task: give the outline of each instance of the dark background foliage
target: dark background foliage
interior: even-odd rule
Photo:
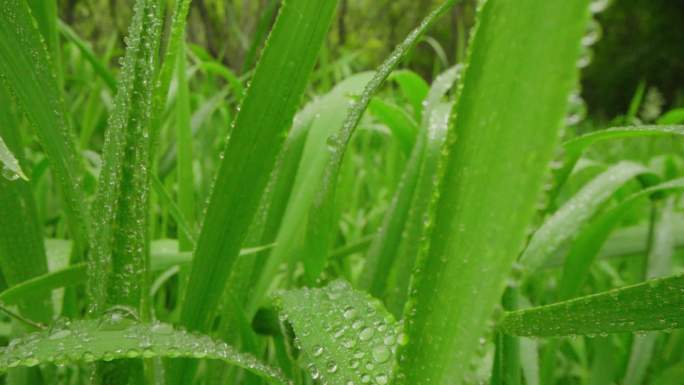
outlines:
[[[601,120],[607,120],[626,111],[637,87],[642,81],[664,109],[684,105],[682,90],[684,82],[684,0],[615,0],[609,8],[598,17],[602,32],[600,40],[593,48],[594,53],[591,65],[583,71],[582,88],[590,115]],[[323,62],[342,62],[351,72],[375,67],[438,1],[428,0],[341,0],[336,22],[322,54]],[[260,46],[273,20],[274,10],[281,0],[194,0],[190,14],[189,39],[240,74],[250,69]],[[440,22],[427,39],[420,44],[406,64],[430,80],[438,71],[461,60],[465,54],[468,31],[473,24],[476,0],[465,0]],[[119,49],[123,47],[123,37],[131,14],[132,0],[60,0],[60,16],[101,52],[112,39],[116,39]]]

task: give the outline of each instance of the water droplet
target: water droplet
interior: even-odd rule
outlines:
[[[374,333],[373,329],[369,327],[366,327],[361,331],[359,335],[359,339],[362,341],[366,341],[371,339]]]
[[[372,352],[372,356],[375,361],[375,362],[380,363],[386,362],[390,357],[391,356],[391,352],[390,351],[386,346],[382,345],[378,345],[373,348]]]

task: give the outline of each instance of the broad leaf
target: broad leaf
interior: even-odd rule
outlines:
[[[296,289],[279,295],[280,304],[284,317],[292,326],[295,332],[297,345],[304,353],[304,362],[312,378],[331,385],[366,384],[386,385],[391,380],[394,361],[394,355],[397,345],[403,337],[395,320],[384,308],[381,303],[366,294],[353,290],[349,284],[342,280],[336,281],[321,289]]]
[[[114,313],[110,316],[97,320],[75,321],[64,321],[46,331],[36,333],[11,341],[8,347],[0,352],[0,371],[19,366],[32,366],[51,363],[63,365],[72,363],[102,361],[109,361],[126,358],[183,357],[218,360],[247,369],[274,384],[290,384],[279,371],[265,365],[252,356],[239,353],[232,347],[222,342],[213,340],[209,337],[174,329],[171,325],[158,323],[152,324],[140,324],[127,319],[120,313]]]
[[[526,0],[518,1],[490,1],[481,3],[468,61],[449,126],[447,160],[427,250],[417,266],[405,315],[409,343],[398,352],[399,370],[396,378],[397,384],[430,385],[458,382],[465,374],[489,318],[502,294],[511,267],[526,238],[558,138],[562,122],[567,110],[567,99],[577,80],[576,62],[589,15],[589,0],[567,2]]]
[[[36,131],[38,139],[50,163],[51,169],[64,198],[64,206],[71,236],[77,240],[77,250],[82,251],[88,239],[89,218],[82,183],[82,162],[75,148],[73,134],[66,116],[65,108],[50,56],[25,0],[7,0],[2,2],[0,10],[0,77],[11,90],[23,112]]]

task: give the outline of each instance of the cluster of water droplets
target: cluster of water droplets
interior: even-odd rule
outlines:
[[[391,380],[397,346],[406,342],[406,337],[401,332],[401,328],[379,302],[365,294],[353,290],[349,284],[343,281],[335,281],[325,288],[319,289],[300,289],[281,294],[282,320],[290,323],[295,331],[295,346],[302,351],[306,361],[306,367],[311,377],[323,384],[338,385],[387,385]]]
[[[97,197],[94,238],[91,243],[94,257],[89,267],[90,288],[92,312],[96,313],[104,298],[109,297],[119,301],[133,303],[139,298],[141,277],[144,272],[144,259],[149,199],[149,177],[150,125],[152,109],[157,47],[161,25],[158,19],[158,10],[155,2],[136,1],[134,17],[126,39],[126,54],[121,60],[122,70],[114,110],[110,117],[105,138],[103,167],[100,177]],[[112,264],[111,255],[117,255],[123,263]]]
[[[110,361],[123,358],[186,357],[201,359],[213,359],[236,365],[281,384],[290,384],[280,371],[265,365],[251,355],[240,353],[224,342],[211,339],[210,337],[176,329],[172,325],[159,323],[149,324],[140,324],[120,313],[114,312],[99,320],[81,320],[77,321],[59,320],[48,330],[12,340],[8,346],[0,352],[0,370],[21,366],[32,366],[49,363],[60,365],[99,361]]]

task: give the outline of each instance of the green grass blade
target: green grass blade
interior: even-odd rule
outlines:
[[[684,135],[684,126],[672,125],[656,125],[652,126],[615,127],[607,129],[596,131],[583,135],[565,142],[563,146],[565,151],[565,158],[561,167],[554,172],[555,184],[555,189],[552,193],[552,198],[556,195],[558,191],[564,184],[571,173],[577,162],[588,148],[595,143],[608,140],[657,136],[672,135]]]
[[[385,290],[388,277],[387,272],[392,266],[397,255],[397,251],[402,241],[402,237],[409,215],[414,194],[419,178],[423,159],[425,155],[428,137],[427,133],[419,132],[419,136],[405,168],[395,194],[384,216],[383,221],[369,249],[359,282],[359,287],[367,291],[372,295],[381,299]]]
[[[449,113],[451,105],[445,103],[440,109],[428,104],[426,112],[434,115],[420,135],[409,160],[394,198],[384,217],[383,223],[370,248],[361,278],[360,285],[375,297],[382,298],[388,293],[388,306],[394,314],[400,315],[406,296],[409,276],[414,264],[421,238],[424,233],[424,219],[429,216],[428,204],[434,189],[438,163],[441,159],[442,149],[446,136]]]
[[[302,364],[306,364],[311,378],[332,385],[363,384],[388,384],[392,376],[392,367],[394,359],[394,352],[401,336],[395,320],[382,306],[379,302],[366,294],[353,290],[349,284],[343,281],[336,281],[321,289],[310,289],[306,288],[289,291],[279,295],[279,303],[286,320],[292,325],[304,356]],[[317,316],[311,317],[314,312]]]
[[[47,331],[36,333],[14,341],[8,348],[0,352],[0,371],[19,366],[33,366],[50,363],[65,364],[82,362],[109,361],[126,358],[183,357],[217,360],[246,369],[260,376],[272,384],[286,385],[290,382],[278,371],[265,365],[252,356],[239,353],[232,347],[222,342],[213,340],[209,337],[176,330],[170,325],[157,323],[153,324],[138,324],[117,313],[109,317],[96,320],[68,321]]]
[[[251,70],[258,56],[258,52],[264,43],[268,33],[268,30],[275,16],[281,1],[279,0],[267,0],[267,4],[262,11],[257,27],[242,64],[242,74],[250,70]]]
[[[115,78],[111,72],[107,67],[97,56],[87,42],[81,39],[68,25],[61,21],[58,24],[59,31],[66,39],[74,44],[79,50],[88,63],[92,66],[93,70],[97,73],[111,91],[116,93],[117,87],[117,83]]]
[[[221,163],[208,206],[202,229],[198,241],[186,294],[182,302],[181,323],[192,330],[209,331],[226,283],[259,204],[260,200],[276,161],[314,65],[317,54],[330,25],[336,1],[293,0],[283,4],[256,70],[224,151],[225,156]],[[181,370],[174,380],[189,384],[194,370]]]
[[[156,143],[162,124],[162,117],[166,102],[171,81],[176,70],[177,63],[176,63],[179,52],[179,46],[182,42],[185,36],[185,28],[191,0],[177,0],[171,24],[168,40],[164,48],[164,58],[155,83],[153,98],[151,130],[152,143]],[[155,155],[151,151],[150,156]]]
[[[156,175],[152,175],[152,185],[153,189],[160,200],[160,204],[164,206],[169,211],[185,240],[193,245],[196,243],[197,236],[197,232],[185,218],[185,216]],[[183,251],[189,251],[188,249]]]
[[[31,186],[27,181],[19,179],[20,165],[26,164],[18,124],[11,108],[12,104],[4,89],[0,84],[0,142],[8,154],[12,156],[14,164],[6,177],[0,176],[0,269],[7,285],[13,287],[32,278],[47,272],[47,261],[41,226],[38,216],[36,204]],[[50,299],[44,292],[25,297],[19,308],[22,314],[27,317],[43,323],[49,322],[52,316],[52,309]]]
[[[651,280],[635,285],[545,306],[509,313],[505,315],[498,327],[506,333],[518,336],[534,336],[541,337],[579,335],[597,335],[610,333],[637,332],[655,330],[670,330],[684,327],[684,313],[681,309],[684,304],[684,296],[680,295],[684,287],[684,276],[678,275],[665,278]]]
[[[289,260],[301,250],[305,248],[303,234],[306,228],[308,216],[316,193],[324,182],[323,172],[330,157],[328,151],[320,151],[326,147],[328,137],[344,123],[345,109],[349,102],[349,98],[362,92],[364,86],[371,77],[371,73],[361,73],[348,78],[336,86],[331,92],[306,106],[297,118],[297,125],[307,125],[308,130],[296,173],[294,183],[291,179],[283,181],[293,186],[275,241],[276,245],[259,274],[258,281],[254,288],[248,312],[253,313],[265,296],[272,281],[280,265]],[[305,264],[309,266],[308,271],[317,270],[321,267],[313,267],[321,258],[303,258]],[[309,278],[313,281],[316,277],[312,274]]]
[[[195,218],[194,178],[193,167],[193,137],[191,128],[190,105],[190,92],[187,78],[186,77],[186,60],[184,42],[181,42],[178,47],[179,53],[177,59],[177,70],[178,92],[176,103],[177,153],[178,206],[187,224],[190,228],[194,228]],[[194,238],[189,238],[182,234],[179,237],[179,243],[180,251],[192,251],[194,244]]]
[[[678,108],[669,111],[659,118],[657,122],[660,125],[667,125],[680,124],[684,123],[684,108]]]
[[[49,160],[52,172],[64,198],[64,207],[71,236],[77,240],[77,251],[82,252],[88,239],[88,230],[89,218],[85,204],[86,200],[81,180],[82,176],[82,165],[80,157],[76,152],[72,130],[68,123],[60,90],[49,54],[42,40],[41,34],[36,27],[25,0],[9,0],[3,2],[0,12],[0,50],[0,76],[10,89],[27,118],[36,131],[39,141]]]
[[[80,263],[63,269],[37,276],[22,282],[1,292],[0,293],[0,303],[11,305],[18,304],[25,298],[35,298],[37,294],[43,294],[48,293],[52,290],[60,288],[78,285],[86,282],[86,263]]]
[[[424,156],[418,177],[418,183],[413,198],[397,252],[387,278],[379,270],[375,278],[381,282],[386,281],[385,296],[388,308],[393,314],[398,315],[402,312],[407,298],[410,278],[416,260],[423,245],[421,241],[426,234],[429,221],[434,218],[435,211],[434,202],[434,195],[438,188],[444,159],[442,153],[448,130],[448,122],[452,105],[445,103],[437,106],[427,103],[424,113],[432,117],[428,123],[428,131],[422,134],[427,136]]]
[[[417,28],[415,28],[381,65],[365,88],[360,97],[350,109],[342,127],[337,133],[330,137],[330,159],[326,166],[323,178],[325,182],[314,198],[313,208],[309,215],[306,233],[306,250],[304,254],[309,258],[319,260],[315,265],[317,270],[306,272],[310,276],[317,276],[322,270],[326,263],[332,237],[335,233],[334,219],[335,215],[335,201],[337,180],[348,145],[357,126],[375,94],[401,61],[439,18],[460,0],[446,0],[426,17]]]
[[[92,246],[92,259],[89,265],[89,290],[91,297],[90,310],[91,314],[99,314],[109,305],[124,305],[132,307],[144,315],[145,311],[144,303],[147,283],[148,223],[150,169],[149,165],[150,137],[149,124],[151,120],[152,93],[157,63],[155,47],[159,44],[161,25],[158,6],[154,0],[138,0],[135,5],[135,11],[127,39],[128,43],[114,108],[107,128],[103,153],[103,165],[100,174],[93,212],[96,216]]]
[[[588,278],[590,267],[612,231],[633,208],[635,203],[644,198],[660,192],[678,191],[684,189],[684,179],[676,179],[641,190],[629,196],[590,223],[575,239],[565,259],[563,270],[558,289],[558,298],[562,300],[569,299],[579,295],[581,288]]]
[[[399,70],[392,73],[389,78],[397,83],[404,96],[412,106],[415,120],[419,122],[422,120],[423,110],[423,103],[429,92],[430,87],[427,83],[421,76],[414,72],[409,70]]]
[[[479,12],[479,23],[472,42],[469,60],[452,117],[448,141],[449,153],[427,252],[417,268],[406,314],[408,345],[399,351],[399,369],[396,384],[440,384],[463,378],[487,321],[502,293],[511,267],[524,242],[558,138],[569,95],[577,79],[575,63],[580,53],[580,42],[589,16],[588,1],[558,2],[523,1],[484,1]]]
[[[520,263],[531,273],[540,267],[566,242],[570,240],[588,220],[592,218],[595,214],[614,193],[627,182],[640,175],[653,173],[643,166],[632,162],[621,162],[608,169],[588,183],[549,218],[544,223],[534,234],[520,259]]]
[[[650,241],[646,273],[646,278],[658,278],[671,274],[675,243],[673,230],[674,200],[670,198],[663,201],[653,202],[654,218],[654,226]],[[652,360],[656,343],[657,335],[651,333],[643,335],[637,335],[633,341],[628,364],[622,385],[638,385],[644,383],[648,367]]]
[[[410,115],[400,107],[395,104],[387,102],[376,97],[371,100],[369,107],[372,114],[381,122],[387,126],[398,141],[402,149],[406,155],[410,155],[415,142],[418,131],[416,123]]]

